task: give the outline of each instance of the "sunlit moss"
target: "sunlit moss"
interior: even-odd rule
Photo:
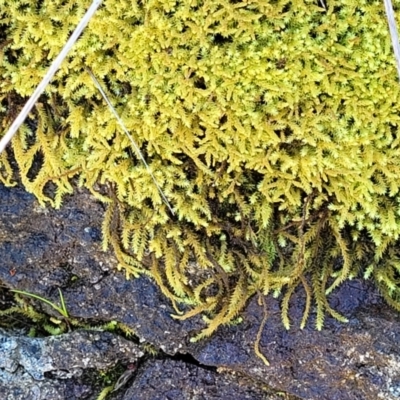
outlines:
[[[31,114],[35,130],[26,125],[11,143],[24,186],[44,203],[60,206],[64,195],[73,191],[70,180],[74,177],[108,205],[103,225],[104,246],[112,245],[127,275],[150,274],[179,311],[179,302],[192,306],[192,310],[180,318],[207,312],[207,324],[200,337],[235,318],[253,293],[283,293],[283,323],[289,327],[287,310],[291,293],[298,284],[303,286],[307,295],[306,318],[312,297],[317,305],[317,327],[321,328],[325,312],[343,320],[327,303],[326,295],[347,279],[363,274],[373,277],[389,303],[400,309],[398,281],[399,262],[395,246],[400,233],[398,180],[400,175],[399,88],[382,1],[329,0],[327,11],[314,0],[236,1],[106,0]],[[2,32],[0,39],[0,121],[3,130],[9,126],[24,100],[38,83],[90,2],[74,0],[0,0]],[[169,212],[145,167],[141,164],[84,67],[88,66],[101,81],[117,110],[140,147],[158,182],[175,210],[175,217]],[[3,154],[1,180],[10,184],[11,167]],[[32,162],[40,154],[42,167],[32,176]],[[46,194],[49,182],[56,186],[53,195]],[[333,261],[342,258],[340,266]]]

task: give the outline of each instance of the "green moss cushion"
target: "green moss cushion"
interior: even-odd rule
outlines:
[[[303,327],[313,301],[317,306],[317,327],[321,328],[325,312],[343,320],[330,306],[325,295],[346,279],[361,275],[374,278],[388,302],[400,310],[398,281],[400,266],[396,245],[400,231],[399,214],[400,143],[399,132],[399,84],[382,0],[329,0],[327,10],[316,0],[235,1],[105,0],[42,97],[26,125],[19,132],[7,154],[1,155],[1,180],[11,184],[11,151],[16,159],[24,186],[44,203],[60,206],[64,194],[72,192],[72,177],[108,204],[103,226],[104,246],[112,245],[127,275],[150,274],[177,307],[183,302],[191,307],[181,318],[205,312],[207,325],[198,337],[211,334],[219,325],[231,321],[254,293],[282,295],[283,321],[288,328],[287,310],[291,293],[300,284],[307,293]],[[3,132],[9,126],[89,6],[89,1],[42,0],[0,0],[0,121]],[[88,69],[97,77],[133,137],[175,212],[171,214],[150,176],[91,79]]]

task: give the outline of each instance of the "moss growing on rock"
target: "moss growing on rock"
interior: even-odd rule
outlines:
[[[23,183],[41,202],[60,207],[64,195],[73,191],[70,180],[74,177],[108,205],[103,225],[104,246],[112,245],[127,275],[149,274],[172,301],[189,304],[193,309],[180,318],[206,312],[208,325],[198,337],[209,335],[220,325],[231,321],[254,293],[282,293],[283,323],[289,327],[287,312],[290,295],[301,284],[307,295],[303,327],[313,301],[317,306],[317,327],[321,328],[325,312],[345,320],[329,306],[326,295],[346,279],[359,275],[373,278],[388,302],[400,310],[399,269],[397,244],[400,231],[399,186],[400,166],[399,149],[400,93],[382,1],[330,0],[326,11],[315,0],[235,1],[106,0],[35,108],[30,119],[11,144]],[[43,76],[50,61],[55,58],[90,2],[71,0],[0,0],[0,75],[1,127],[4,132]],[[89,67],[102,82],[110,98],[141,149],[151,169],[177,215],[170,214],[145,167],[131,149],[129,139],[123,134],[85,68]],[[1,181],[11,184],[11,168],[6,153],[1,156]]]

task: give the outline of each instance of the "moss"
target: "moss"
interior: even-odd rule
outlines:
[[[287,310],[291,293],[300,284],[308,295],[303,327],[312,301],[317,305],[317,328],[321,327],[326,312],[344,321],[329,305],[325,296],[345,280],[360,275],[373,278],[389,304],[400,310],[398,279],[400,266],[396,246],[400,232],[398,179],[400,175],[399,146],[399,88],[382,1],[330,0],[326,10],[310,0],[245,1],[186,1],[152,0],[144,2],[106,0],[35,108],[32,118],[36,123],[35,129],[26,124],[11,144],[23,184],[43,202],[59,207],[65,194],[74,191],[70,181],[74,177],[108,205],[103,225],[104,247],[112,245],[127,276],[148,273],[178,308],[182,301],[193,308],[181,318],[206,312],[208,324],[199,337],[210,334],[220,325],[233,320],[254,293],[282,295],[283,321],[288,328]],[[21,99],[31,94],[90,2],[55,0],[0,0],[2,32],[0,47],[0,93],[2,130],[9,126],[20,106]],[[130,142],[117,125],[86,69],[89,65],[127,126],[177,215],[171,215],[141,160],[130,150]],[[1,180],[11,184],[11,168],[6,154],[1,155]],[[39,156],[42,166],[32,177],[31,166]],[[47,194],[50,182],[54,188],[52,195]]]

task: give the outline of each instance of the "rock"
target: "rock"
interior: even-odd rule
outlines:
[[[163,297],[153,282],[143,277],[128,281],[116,268],[117,263],[111,252],[102,252],[100,246],[100,229],[104,207],[83,190],[66,200],[62,210],[40,209],[32,198],[19,188],[8,189],[0,186],[0,281],[9,287],[32,292],[58,303],[58,288],[62,289],[70,315],[93,320],[118,320],[133,329],[141,341],[148,341],[169,355],[190,353],[204,367],[213,367],[236,372],[253,380],[253,389],[257,391],[265,385],[298,399],[313,400],[351,400],[355,399],[372,400],[380,399],[394,400],[400,398],[400,366],[399,362],[400,316],[386,304],[370,283],[359,279],[345,282],[329,298],[331,306],[350,320],[346,325],[326,316],[324,330],[314,330],[314,313],[304,331],[298,328],[304,307],[304,294],[300,289],[292,296],[290,314],[293,325],[289,332],[282,327],[279,300],[267,297],[268,320],[261,337],[260,348],[270,362],[268,367],[255,355],[254,344],[264,311],[257,303],[257,299],[251,300],[243,315],[243,324],[222,327],[212,337],[194,344],[189,341],[203,326],[200,317],[178,322],[170,316],[176,312]],[[159,364],[146,364],[158,377],[161,368]],[[40,302],[34,304],[55,316],[54,310]],[[200,367],[193,364],[183,366],[179,363],[186,373]],[[151,375],[141,368],[138,377]],[[179,377],[169,372],[169,381]]]
[[[70,316],[102,320],[117,320],[133,328],[141,340],[150,342],[171,355],[184,348],[191,337],[189,333],[203,326],[196,319],[180,322],[170,317],[175,311],[152,282],[145,278],[126,280],[124,274],[117,271],[117,262],[111,251],[103,252],[101,248],[101,226],[104,209],[102,204],[98,202],[86,191],[79,191],[76,195],[67,197],[61,210],[47,209],[40,208],[34,199],[20,188],[6,188],[0,185],[0,260],[0,280],[9,287],[34,293],[59,304],[58,288],[61,288]],[[37,306],[42,307],[47,313],[58,316],[53,309],[37,301]]]
[[[247,400],[282,400],[281,396],[271,394],[267,388],[258,387],[252,382],[236,375],[220,374],[210,368],[200,368],[194,365],[188,364],[178,360],[152,360],[144,365],[142,369],[135,378],[134,382],[125,394],[123,400],[212,400],[224,400],[228,399]]]
[[[83,378],[83,372],[90,370],[104,370],[114,366],[117,362],[130,363],[135,362],[144,355],[135,344],[109,332],[74,331],[72,333],[44,338],[33,338],[8,334],[4,330],[0,330],[0,398],[10,400],[33,399],[37,400],[86,399],[91,395],[96,395],[96,390],[93,381]]]
[[[349,323],[341,323],[327,316],[324,328],[320,331],[315,330],[311,321],[303,331],[294,322],[300,323],[304,300],[301,292],[295,294],[291,303],[291,314],[294,324],[288,332],[282,326],[278,300],[271,298],[266,299],[269,317],[263,331],[260,347],[271,366],[267,366],[254,356],[254,341],[263,316],[263,312],[256,299],[250,302],[243,316],[244,323],[235,327],[223,327],[211,339],[198,343],[196,349],[191,349],[191,353],[201,364],[228,368],[258,379],[273,388],[293,394],[302,399],[329,400],[360,400],[379,399],[392,400],[400,398],[397,394],[400,381],[400,315],[385,304],[371,285],[361,279],[344,283],[335,293],[330,296],[330,303],[349,319]]]

